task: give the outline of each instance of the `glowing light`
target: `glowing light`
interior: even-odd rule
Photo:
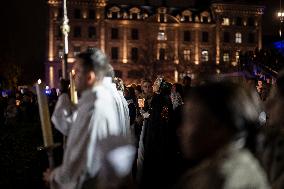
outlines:
[[[126,26],[123,31],[123,35],[124,33],[123,38],[123,57],[122,61],[123,63],[127,63],[127,33]]]
[[[49,84],[53,89],[54,85],[54,69],[51,65],[49,68]]]
[[[127,59],[125,58],[123,58],[123,63],[127,63]]]
[[[220,69],[216,69],[216,73],[219,74],[220,74],[221,70],[220,72]]]
[[[175,70],[174,73],[174,78],[175,82],[178,82],[178,75],[179,75],[177,70]]]
[[[87,17],[87,12],[85,10],[83,13],[83,18],[86,19]]]
[[[41,79],[38,79],[37,83],[40,84],[42,83]]]
[[[49,90],[49,86],[46,86],[46,90]]]
[[[75,58],[68,58],[67,61],[69,63],[74,63],[75,62]]]
[[[73,76],[75,75],[75,71],[76,70],[72,69],[71,72]]]

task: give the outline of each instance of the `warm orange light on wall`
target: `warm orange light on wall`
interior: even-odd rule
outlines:
[[[53,66],[50,66],[49,69],[49,84],[51,88],[54,88],[54,70]]]

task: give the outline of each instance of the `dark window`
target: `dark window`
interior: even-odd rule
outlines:
[[[117,47],[112,47],[111,50],[111,54],[112,60],[118,60],[119,54],[119,48]]]
[[[204,23],[208,23],[208,17],[203,17],[203,21]]]
[[[141,71],[137,70],[131,70],[129,71],[128,72],[128,77],[131,78],[139,79],[143,77],[143,73]]]
[[[61,20],[63,17],[63,12],[62,8],[59,8],[58,11],[58,20]]]
[[[254,18],[253,17],[249,17],[248,20],[248,26],[254,26]]]
[[[123,74],[122,71],[118,70],[114,70],[115,74],[115,77],[122,78]]]
[[[88,29],[88,37],[94,39],[96,38],[96,28],[94,26],[90,26]]]
[[[95,10],[94,9],[90,9],[89,12],[89,19],[93,19],[91,20],[95,19]]]
[[[138,40],[139,38],[139,33],[138,29],[132,29],[131,32],[131,38],[134,40]]]
[[[165,21],[165,15],[164,14],[160,14],[160,22],[164,23]]]
[[[81,27],[79,26],[75,26],[74,29],[74,37],[76,38],[81,37]]]
[[[208,42],[209,40],[209,33],[207,32],[202,32],[202,42]]]
[[[241,17],[237,17],[236,20],[236,25],[238,26],[242,26],[243,24],[242,23],[243,21]]]
[[[57,29],[57,38],[60,39],[62,38],[62,33],[61,26],[58,26]]]
[[[62,76],[62,69],[59,69],[58,72],[58,78],[61,78]]]
[[[230,33],[228,32],[224,32],[224,36],[222,37],[224,37],[224,41],[225,43],[229,43],[230,41]]]
[[[111,31],[111,39],[118,39],[119,37],[119,32],[118,28],[112,28]]]
[[[132,13],[132,19],[138,19],[138,17],[137,13]]]
[[[138,48],[132,48],[131,51],[131,60],[133,61],[137,61],[138,59]]]
[[[81,47],[79,46],[74,46],[74,56],[77,56],[81,51]]]
[[[79,9],[74,9],[74,18],[77,19],[81,19],[81,10]]]
[[[190,21],[190,17],[188,16],[184,16],[184,20],[185,22],[189,22]]]
[[[165,49],[164,48],[160,48],[159,51],[159,60],[165,60]]]
[[[112,14],[112,18],[115,19],[119,18],[118,17],[118,12],[113,12]]]
[[[188,41],[186,42],[191,41],[191,32],[189,31],[184,31],[184,41]]]
[[[248,42],[251,43],[255,43],[255,37],[254,33],[249,33],[248,36]]]

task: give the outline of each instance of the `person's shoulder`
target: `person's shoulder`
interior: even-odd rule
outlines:
[[[264,171],[258,161],[252,154],[251,152],[244,148],[239,150],[235,153],[229,154],[223,160],[221,163],[219,172],[224,176],[224,183],[225,187],[223,188],[245,188],[249,186],[253,187],[254,188],[260,188],[264,189],[268,188],[268,182],[267,177]]]

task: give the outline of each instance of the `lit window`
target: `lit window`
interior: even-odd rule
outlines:
[[[158,35],[157,39],[160,40],[167,40],[167,39],[166,35],[164,31],[160,31],[158,34]]]
[[[240,51],[236,51],[236,62],[238,62],[240,58]]]
[[[229,53],[224,53],[223,56],[223,61],[225,62],[229,62]]]
[[[209,60],[209,54],[208,50],[202,50],[201,55],[201,61],[204,62],[208,62]]]
[[[184,51],[184,60],[189,61],[190,59],[190,50],[186,49]]]
[[[222,25],[229,26],[230,25],[230,21],[229,18],[223,18]]]
[[[235,34],[235,42],[238,43],[242,43],[242,34],[238,32],[238,33]]]

